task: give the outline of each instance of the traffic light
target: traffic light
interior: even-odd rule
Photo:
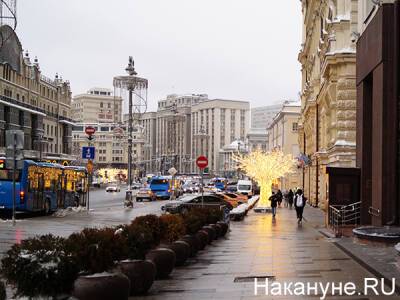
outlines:
[[[23,204],[24,202],[25,195],[24,191],[20,191],[20,203]]]

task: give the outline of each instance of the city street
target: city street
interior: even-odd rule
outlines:
[[[231,231],[224,239],[215,241],[206,250],[199,253],[196,258],[183,267],[176,268],[167,280],[156,281],[147,296],[140,298],[130,298],[147,300],[154,299],[169,299],[173,300],[188,299],[318,299],[323,296],[321,290],[300,296],[286,295],[281,291],[279,296],[273,296],[270,289],[269,297],[265,296],[265,288],[259,287],[257,296],[254,295],[254,278],[257,277],[260,285],[265,284],[265,278],[269,278],[269,283],[292,284],[291,293],[295,283],[324,284],[335,283],[336,286],[350,282],[356,285],[354,297],[339,296],[337,289],[335,296],[331,296],[329,289],[326,299],[378,300],[383,299],[399,299],[398,296],[377,296],[372,293],[364,294],[364,279],[376,277],[334,245],[335,239],[325,238],[318,230],[314,208],[307,207],[305,211],[305,220],[302,226],[297,226],[295,211],[287,208],[279,208],[275,221],[270,214],[266,214],[250,212],[243,222],[231,222]],[[385,286],[385,291],[392,289]]]
[[[16,226],[12,226],[11,220],[0,220],[0,256],[14,243],[31,236],[38,234],[42,234],[51,233],[57,235],[66,236],[85,227],[102,227],[128,223],[138,215],[153,214],[160,214],[162,205],[164,201],[148,202],[143,202],[135,203],[133,209],[123,207],[123,202],[125,195],[125,187],[122,185],[120,193],[108,193],[103,189],[90,190],[90,211],[88,215],[87,211],[73,212],[68,211],[57,212],[56,216],[52,215],[48,216],[33,216],[25,217],[19,214]]]

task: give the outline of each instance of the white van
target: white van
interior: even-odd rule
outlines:
[[[253,196],[253,191],[252,182],[249,180],[238,180],[237,187],[237,192],[241,194],[246,195],[249,197]]]

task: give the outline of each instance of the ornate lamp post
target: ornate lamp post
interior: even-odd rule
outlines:
[[[132,177],[132,164],[133,166],[132,151],[133,136],[134,118],[137,124],[142,114],[146,112],[147,106],[147,96],[148,80],[143,78],[137,77],[137,72],[135,71],[133,58],[130,55],[128,65],[125,70],[129,74],[126,76],[120,76],[114,77],[113,83],[114,89],[118,89],[122,94],[124,90],[127,90],[129,97],[128,110],[129,108],[128,119],[128,185],[127,196],[131,201],[132,193],[131,195]]]

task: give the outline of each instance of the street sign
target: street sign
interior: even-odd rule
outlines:
[[[87,165],[87,169],[89,174],[92,174],[93,172],[93,161],[89,159]]]
[[[94,159],[95,157],[95,147],[91,146],[86,146],[88,147],[82,147],[82,158],[85,159]]]
[[[196,163],[199,168],[202,169],[206,168],[208,165],[208,161],[207,157],[203,156],[199,156],[196,160]]]
[[[96,131],[96,129],[95,128],[91,126],[87,126],[85,129],[85,133],[90,136],[94,134]]]
[[[168,172],[170,175],[175,176],[173,175],[177,174],[178,171],[173,167],[169,169]]]

